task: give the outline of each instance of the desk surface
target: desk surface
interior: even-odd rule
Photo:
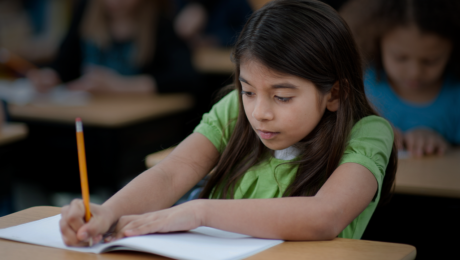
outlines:
[[[309,242],[286,242],[248,258],[249,260],[268,259],[346,259],[352,260],[369,259],[398,259],[405,260],[414,259],[416,255],[415,247],[408,245],[359,240],[345,239],[338,238],[331,241]],[[28,259],[62,259],[66,260],[113,259],[169,259],[155,255],[133,252],[122,252],[98,254],[83,253],[22,243],[0,239],[0,250],[2,259],[13,259],[17,260]],[[52,207],[34,207],[0,218],[0,228],[4,228],[36,220],[55,215],[60,213],[60,208]]]
[[[408,194],[434,196],[438,196],[460,198],[460,148],[456,148],[449,151],[443,156],[432,156],[421,158],[416,158],[400,159],[397,172],[395,192]]]
[[[12,142],[20,140],[26,137],[28,132],[27,129],[26,125],[21,123],[7,123],[0,127],[0,145],[4,145]]]
[[[63,106],[52,104],[30,104],[22,106],[20,105],[10,105],[10,114],[16,120],[27,119],[65,123],[74,123],[76,117],[81,117],[85,125],[108,127],[118,127],[127,125],[144,120],[156,118],[175,113],[191,109],[193,105],[193,98],[187,94],[168,94],[166,95],[121,95],[93,96],[87,104],[83,106]]]
[[[200,48],[202,49],[195,50],[193,54],[193,59],[192,59],[194,67],[199,71],[203,73],[218,74],[232,74],[234,70],[235,65],[231,61],[231,49],[221,48]]]

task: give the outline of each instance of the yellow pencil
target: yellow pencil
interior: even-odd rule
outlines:
[[[82,123],[80,118],[76,118],[76,131],[77,143],[80,174],[82,192],[82,196],[85,208],[85,222],[89,222],[91,215],[90,208],[89,187],[88,183],[87,170],[85,152],[84,144],[83,129]],[[90,239],[90,246],[92,246],[92,239]]]

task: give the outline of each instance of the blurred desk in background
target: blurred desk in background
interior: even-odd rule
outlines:
[[[175,147],[170,147],[170,148],[150,154],[146,157],[146,164],[147,168],[150,168],[154,166],[159,163],[159,162],[165,158],[173,151]]]
[[[153,119],[188,110],[192,108],[193,104],[193,98],[187,94],[170,94],[166,95],[117,95],[93,96],[86,106],[65,106],[53,104],[44,104],[10,105],[9,108],[11,116],[14,120],[20,121],[25,120],[36,120],[69,124],[74,124],[75,118],[80,117],[86,126],[113,127],[119,127],[147,120]]]
[[[1,127],[0,128],[0,145],[5,145],[23,139],[27,136],[28,131],[26,125],[22,123],[6,123]]]
[[[414,158],[400,159],[397,172],[395,192],[397,193],[417,195],[449,197],[456,198],[460,198],[460,148],[454,148],[446,153],[444,156],[432,156],[420,158]]]
[[[378,260],[382,259],[391,260],[409,260],[414,259],[417,253],[415,247],[403,244],[377,242],[352,239],[345,239],[337,238],[330,241],[288,241],[247,258],[248,260],[265,259],[333,259],[354,260],[369,259]],[[83,253],[54,248],[35,245],[7,240],[0,239],[0,252],[2,252],[2,259],[13,259],[17,260],[26,259],[70,259],[74,260],[81,259],[153,259],[171,259],[156,255],[136,252],[122,251],[99,254]],[[52,216],[60,213],[60,208],[54,207],[34,207],[5,216],[0,218],[0,228],[4,228],[29,222]]]
[[[231,61],[231,49],[219,48],[202,48],[194,51],[193,56],[193,65],[199,72],[207,74],[232,74],[234,70],[234,65]]]
[[[396,178],[395,193],[430,196],[434,196],[460,198],[460,147],[447,152],[444,156],[433,156],[421,158],[414,158],[400,159]],[[151,154],[146,157],[146,166],[149,168],[154,166],[166,157],[176,147],[173,147]]]
[[[68,106],[51,103],[32,103],[25,105],[10,105],[10,114],[13,121],[26,122],[29,129],[29,135],[23,145],[22,159],[28,164],[15,165],[21,174],[13,176],[18,180],[43,186],[47,192],[80,192],[74,121],[76,117],[80,117],[84,125],[86,154],[87,158],[90,189],[102,187],[114,192],[135,176],[145,170],[145,155],[176,144],[190,134],[194,126],[190,123],[192,116],[194,101],[193,97],[187,94],[168,94],[166,95],[113,95],[103,96],[95,95],[83,106]],[[43,175],[35,173],[43,171]]]

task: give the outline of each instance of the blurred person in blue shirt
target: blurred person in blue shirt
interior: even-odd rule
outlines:
[[[365,74],[365,91],[371,102],[381,114],[393,124],[396,144],[399,150],[405,149],[413,156],[421,156],[433,154],[443,154],[450,145],[460,144],[460,34],[460,19],[458,15],[460,11],[460,2],[448,0],[428,0],[422,1],[400,0],[352,0],[342,8],[341,14],[348,23],[363,54],[367,67]]]

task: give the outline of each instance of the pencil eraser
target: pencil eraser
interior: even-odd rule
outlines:
[[[76,122],[81,122],[81,118],[77,117],[76,120]]]

